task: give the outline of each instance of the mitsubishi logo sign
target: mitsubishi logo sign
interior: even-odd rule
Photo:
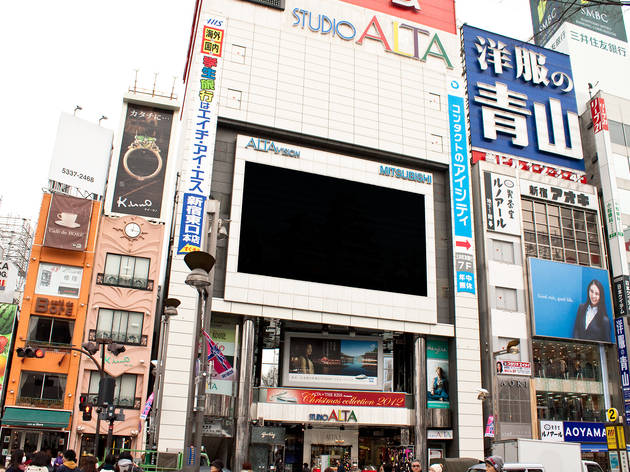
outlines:
[[[419,0],[392,0],[392,3],[402,7],[413,8],[420,11]]]

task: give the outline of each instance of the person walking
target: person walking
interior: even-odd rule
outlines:
[[[108,454],[101,465],[98,470],[100,471],[113,472],[115,471],[116,459],[112,454]]]
[[[490,456],[485,459],[486,472],[503,472],[503,468],[504,462],[503,457],[496,455],[494,456]]]
[[[26,467],[24,464],[25,457],[24,450],[19,449],[12,452],[8,468],[7,467],[6,472],[24,472]]]
[[[76,454],[74,450],[68,449],[63,452],[63,464],[59,467],[58,472],[81,472],[77,464],[76,459]]]

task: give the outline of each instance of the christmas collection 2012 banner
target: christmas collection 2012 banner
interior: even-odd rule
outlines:
[[[349,406],[388,407],[405,407],[405,393],[381,392],[338,391],[299,389],[271,388],[267,390],[267,402],[272,403],[312,405]]]

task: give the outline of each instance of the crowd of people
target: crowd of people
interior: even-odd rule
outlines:
[[[10,455],[8,463],[4,469],[0,467],[0,472],[121,472],[142,472],[142,469],[136,465],[130,452],[126,451],[122,452],[117,457],[111,454],[107,455],[102,463],[99,465],[96,457],[92,455],[82,455],[77,462],[77,456],[74,450],[69,449],[58,453],[57,457],[52,457],[50,450],[46,451],[39,451],[31,454],[27,454],[21,450],[16,450]]]

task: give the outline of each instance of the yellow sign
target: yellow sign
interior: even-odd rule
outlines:
[[[615,408],[609,408],[607,411],[607,421],[610,422],[617,422],[618,418],[618,410]]]
[[[617,444],[616,431],[614,426],[607,426],[606,429],[607,441],[607,445],[609,450],[616,450],[617,448]]]
[[[622,426],[618,426],[616,427],[617,431],[617,437],[618,445],[619,449],[624,450],[626,449],[626,444],[624,431],[624,427]]]

